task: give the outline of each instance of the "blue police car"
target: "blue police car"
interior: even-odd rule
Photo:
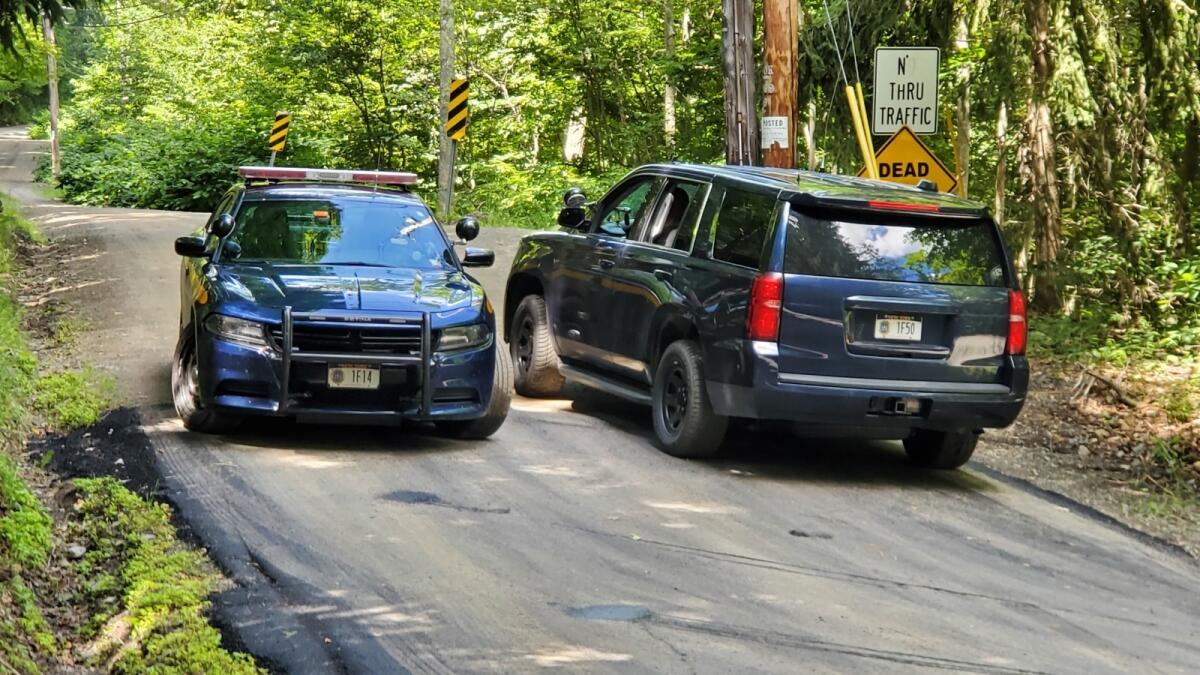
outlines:
[[[180,334],[172,372],[173,403],[187,429],[212,433],[230,432],[247,415],[286,417],[307,421],[433,421],[441,431],[463,438],[485,438],[501,427],[511,404],[512,371],[506,350],[497,350],[495,314],[484,289],[465,269],[493,265],[493,252],[468,246],[460,256],[425,204],[407,190],[416,180],[415,174],[261,167],[242,167],[243,183],[230,190],[202,230],[174,242],[182,261]],[[463,244],[478,235],[478,225],[468,217],[456,225]]]

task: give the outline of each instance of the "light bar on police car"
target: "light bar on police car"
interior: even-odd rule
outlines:
[[[419,178],[416,174],[405,172],[361,171],[355,171],[282,167],[259,167],[248,166],[239,168],[239,174],[242,178],[250,180],[298,181],[356,183],[390,185],[415,185]]]

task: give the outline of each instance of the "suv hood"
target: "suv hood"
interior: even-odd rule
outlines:
[[[314,312],[326,310],[374,311],[384,312],[441,311],[469,305],[478,287],[458,271],[423,270],[419,269],[323,265],[276,265],[257,263],[225,266],[219,273],[215,285],[225,300],[240,300],[265,308],[279,308],[290,305],[296,312]]]

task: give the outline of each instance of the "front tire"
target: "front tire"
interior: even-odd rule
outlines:
[[[172,368],[172,389],[174,406],[185,427],[190,431],[211,434],[219,434],[233,431],[240,423],[239,419],[204,407],[199,394],[198,372],[199,368],[194,343],[189,342],[180,349]]]
[[[490,403],[484,416],[474,420],[439,422],[436,427],[447,435],[461,439],[480,440],[488,438],[498,431],[505,421],[511,405],[513,382],[513,367],[506,351],[498,347],[495,351],[495,366]]]
[[[657,443],[664,452],[679,458],[706,458],[715,455],[719,450],[727,431],[728,418],[714,413],[708,397],[700,350],[694,341],[682,340],[671,344],[665,352],[657,367],[652,395],[652,414]]]
[[[967,463],[975,450],[979,435],[971,431],[960,431],[950,432],[919,429],[903,441],[905,449],[911,463],[919,467],[947,470],[957,469]]]
[[[564,378],[560,371],[560,361],[554,345],[545,300],[539,295],[529,295],[522,300],[515,311],[509,340],[516,392],[523,396],[534,398],[552,398],[560,395],[564,384]]]

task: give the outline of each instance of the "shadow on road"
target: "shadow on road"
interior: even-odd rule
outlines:
[[[297,423],[291,420],[267,418],[253,418],[248,420],[234,433],[222,438],[232,443],[253,448],[319,452],[403,453],[412,454],[458,452],[472,449],[473,444],[440,437],[432,426],[409,424],[402,426],[382,426],[315,424]]]
[[[917,468],[910,465],[899,442],[842,438],[803,437],[793,434],[784,426],[764,426],[736,423],[731,426],[722,450],[717,457],[697,463],[741,478],[866,486],[916,487],[925,490],[949,490],[975,492],[991,492],[999,489],[999,484],[977,474],[964,471],[937,471]],[[598,393],[580,392],[569,405],[572,412],[591,417],[645,439],[647,452],[659,452],[654,445],[649,408]]]

